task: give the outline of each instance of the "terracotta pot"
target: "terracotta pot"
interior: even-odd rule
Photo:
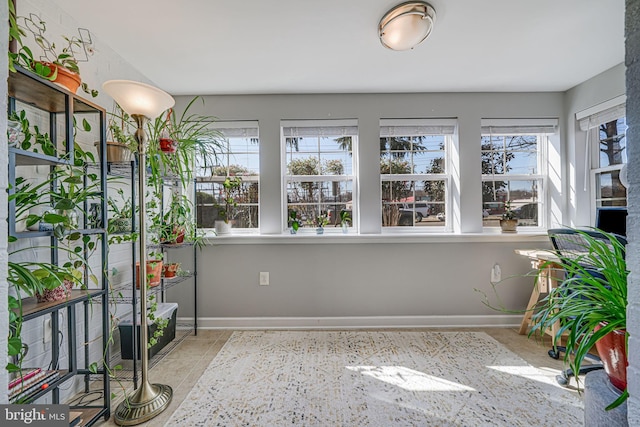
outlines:
[[[54,289],[49,290],[45,290],[42,294],[36,294],[36,298],[38,303],[47,302],[52,302],[64,300],[70,296],[71,290],[73,286],[73,282],[69,280],[64,280],[63,284]]]
[[[626,351],[626,330],[616,330],[609,333],[596,342],[596,348],[604,366],[604,369],[613,385],[617,388],[622,391],[626,390],[627,384],[627,369],[628,363]],[[599,330],[603,326],[599,326],[594,329]]]
[[[168,278],[170,278],[175,277],[180,264],[178,263],[169,263],[171,264],[167,264],[163,265],[163,277]]]
[[[185,235],[185,231],[184,227],[179,227],[177,226],[173,228],[171,236],[171,237],[173,237],[172,241],[167,239],[162,241],[162,243],[169,244],[183,244]]]
[[[57,68],[57,74],[56,79],[52,81],[66,88],[71,92],[75,94],[77,90],[81,83],[81,79],[80,75],[65,68],[52,63],[47,62],[43,62],[43,66],[44,65],[52,69]]]
[[[152,287],[158,286],[160,284],[163,262],[156,260],[147,260],[146,264],[146,272],[147,276],[151,275],[149,282],[149,286]],[[136,265],[136,288],[140,288],[140,264],[139,261]]]

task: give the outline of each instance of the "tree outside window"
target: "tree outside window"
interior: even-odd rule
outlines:
[[[356,177],[353,150],[357,137],[357,127],[354,122],[344,121],[327,121],[297,122],[283,123],[284,146],[286,162],[285,179],[287,212],[295,211],[303,227],[312,227],[315,219],[321,216],[328,216],[330,226],[340,225],[340,213],[347,211],[354,219],[354,191]]]

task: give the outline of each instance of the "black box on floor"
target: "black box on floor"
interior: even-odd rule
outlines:
[[[175,303],[158,303],[158,308],[154,316],[169,319],[169,323],[165,329],[163,335],[157,339],[157,343],[148,349],[148,357],[151,358],[175,338],[177,310],[179,304]],[[125,360],[133,360],[132,318],[120,320],[119,326],[121,350],[121,357]],[[137,358],[140,361],[140,316],[138,313],[136,320],[137,348],[136,346]],[[152,337],[158,327],[147,319],[147,323],[148,337]]]

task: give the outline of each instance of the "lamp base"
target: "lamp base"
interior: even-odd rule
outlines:
[[[129,426],[141,424],[157,416],[167,408],[172,399],[173,392],[171,386],[160,384],[152,384],[153,395],[151,399],[145,402],[135,402],[132,400],[126,400],[118,405],[114,414],[114,421],[117,425],[124,426]]]

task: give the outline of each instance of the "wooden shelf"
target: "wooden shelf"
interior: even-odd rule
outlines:
[[[94,104],[70,92],[63,87],[53,83],[29,71],[16,66],[17,73],[9,73],[8,86],[8,95],[24,103],[35,106],[39,109],[55,113],[64,113],[67,109],[67,99],[71,97],[75,101],[73,107],[75,113],[96,113],[100,112],[101,108]]]
[[[70,412],[79,412],[81,413],[80,417],[82,421],[79,424],[75,425],[79,427],[88,425],[93,424],[98,417],[102,416],[105,411],[102,407],[84,407],[72,406],[70,408]]]
[[[25,321],[43,314],[43,312],[50,311],[86,300],[88,300],[107,292],[101,289],[93,289],[91,290],[72,290],[69,298],[60,301],[48,302],[43,302],[39,303],[35,297],[31,297],[22,299],[22,304],[23,318]]]

